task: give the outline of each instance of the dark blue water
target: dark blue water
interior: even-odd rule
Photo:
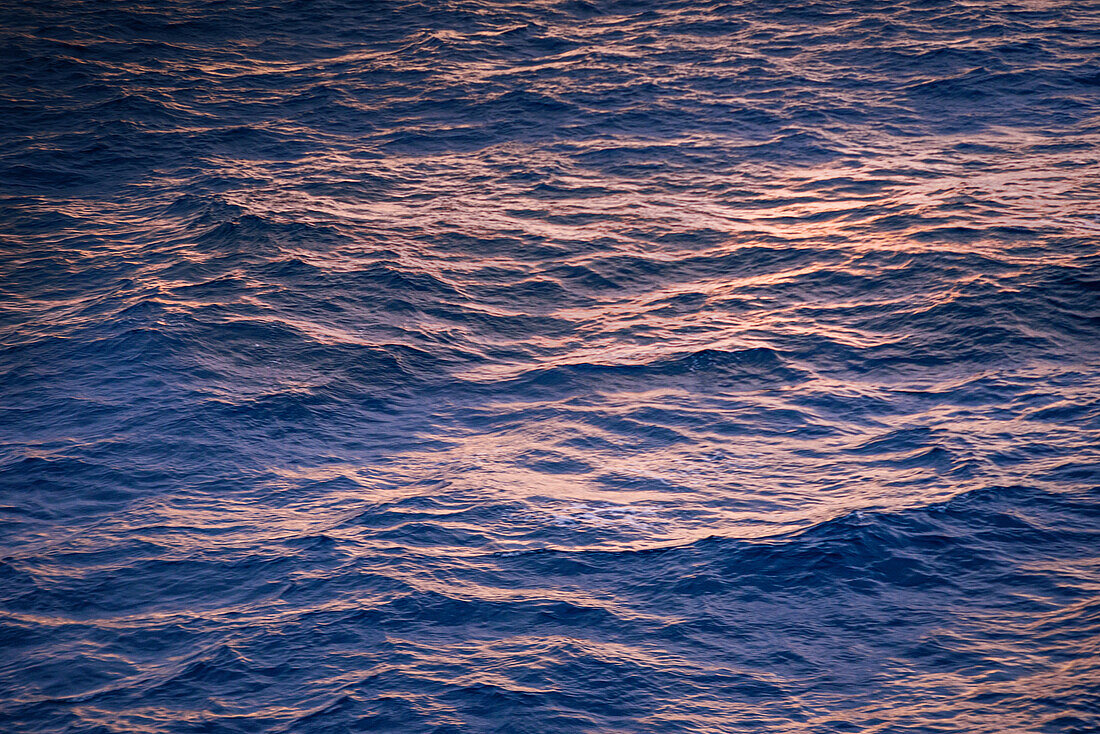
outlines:
[[[687,733],[1094,732],[1100,730],[1100,3],[1074,1],[733,2],[364,2],[3,0],[0,21],[0,722],[2,731],[171,734],[188,732]]]

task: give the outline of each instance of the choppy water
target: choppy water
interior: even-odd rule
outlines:
[[[2,12],[0,350],[0,722],[15,732],[1092,732],[1100,728],[1100,12],[1097,2],[477,2],[70,2],[5,3]]]

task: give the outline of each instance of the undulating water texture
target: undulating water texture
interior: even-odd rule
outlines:
[[[654,1],[0,0],[0,233],[0,729],[6,732],[133,733],[768,734],[1097,732],[1100,728],[1100,4],[1094,0]]]

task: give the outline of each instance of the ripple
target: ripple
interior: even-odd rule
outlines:
[[[1097,22],[1084,3],[821,3],[545,2],[226,4],[181,0],[162,6],[43,2],[0,10],[6,138],[0,144],[0,526],[1,718],[17,730],[88,732],[282,731],[589,732],[1095,731],[1100,398],[1097,391]]]

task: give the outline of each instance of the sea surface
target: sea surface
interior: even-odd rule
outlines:
[[[1096,0],[656,1],[0,0],[0,731],[87,734],[283,733],[586,734],[1092,733],[1100,731],[1100,4]]]

